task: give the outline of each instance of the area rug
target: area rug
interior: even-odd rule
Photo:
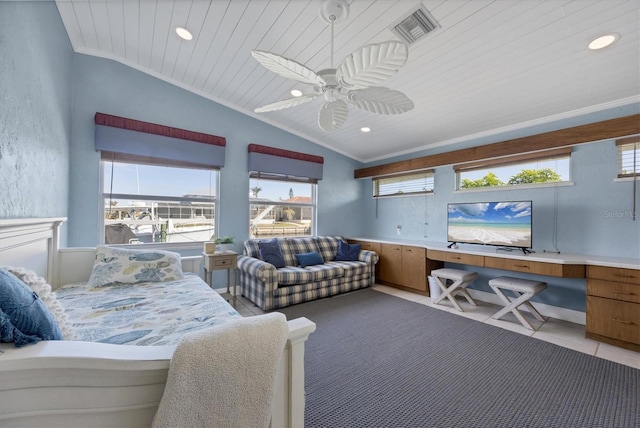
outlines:
[[[305,424],[306,428],[335,427],[469,427],[555,427],[559,428],[618,427],[623,428],[640,427],[640,370],[582,353],[370,289],[365,289],[281,309],[288,319],[304,316],[317,323],[317,330],[309,336],[305,352],[305,379],[306,393]]]

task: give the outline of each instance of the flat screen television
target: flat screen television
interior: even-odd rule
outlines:
[[[451,243],[450,247],[457,243],[464,243],[521,248],[526,253],[526,249],[532,248],[532,201],[504,201],[500,202],[458,203],[448,203],[447,232],[447,239]]]

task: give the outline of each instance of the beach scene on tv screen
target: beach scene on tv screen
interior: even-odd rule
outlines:
[[[449,242],[468,243],[529,248],[531,247],[531,201],[523,202],[501,202],[448,204],[448,229],[447,233]]]

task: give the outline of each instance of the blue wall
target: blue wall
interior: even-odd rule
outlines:
[[[563,253],[573,253],[628,258],[640,260],[640,218],[633,222],[631,218],[633,191],[633,181],[616,181],[617,163],[615,140],[609,140],[575,146],[572,156],[571,169],[573,185],[568,186],[455,192],[455,173],[450,165],[435,168],[435,190],[433,195],[414,197],[402,197],[386,198],[376,201],[372,198],[372,180],[364,179],[363,199],[364,209],[362,217],[366,224],[367,236],[389,239],[404,239],[446,243],[446,207],[449,202],[484,202],[506,200],[533,200],[533,248],[538,252],[559,250]],[[547,124],[468,141],[445,149],[420,152],[365,165],[371,166],[506,140],[639,113],[640,103]],[[542,293],[534,300],[581,311],[585,311],[585,281],[537,277],[549,283],[551,292]],[[479,269],[481,276],[473,288],[491,291],[486,282],[491,278],[506,273],[487,269]],[[402,236],[397,236],[396,230],[397,225],[402,225]],[[636,199],[640,202],[640,184],[636,190]],[[536,276],[522,275],[531,278]]]
[[[71,117],[70,113],[71,97],[71,67],[73,52],[54,2],[0,2],[0,218],[67,216],[69,184],[68,178]]]
[[[606,141],[576,146],[572,163],[573,186],[471,193],[454,191],[454,175],[450,166],[436,167],[436,190],[433,196],[393,198],[373,201],[371,179],[353,180],[353,169],[500,141],[638,113],[640,108],[637,104],[466,141],[455,146],[425,151],[364,165],[317,145],[115,62],[73,53],[54,2],[0,2],[0,213],[0,218],[62,216],[70,217],[61,240],[69,246],[93,246],[99,241],[98,220],[100,215],[99,158],[93,147],[93,115],[98,111],[227,137],[226,164],[221,173],[220,228],[224,235],[235,235],[239,241],[248,237],[248,205],[247,144],[256,143],[325,156],[325,178],[319,185],[318,208],[318,233],[396,239],[396,225],[402,225],[404,239],[446,242],[446,203],[530,198],[534,204],[534,247],[537,251],[558,249],[567,252],[640,259],[640,220],[631,222],[632,182],[614,182],[616,171],[614,141]],[[584,280],[554,280],[553,292],[538,295],[551,304],[584,311]],[[482,270],[483,278],[495,276],[496,272]],[[486,288],[485,282],[479,281],[477,287]]]
[[[219,210],[221,235],[236,236],[236,249],[240,249],[241,242],[248,238],[249,222],[249,181],[247,167],[247,145],[254,143],[324,156],[324,179],[318,184],[318,234],[352,235],[362,233],[360,220],[362,183],[353,179],[353,171],[363,164],[240,113],[113,61],[82,55],[75,55],[73,71],[73,115],[70,181],[69,246],[94,246],[98,241],[98,221],[101,204],[99,185],[99,157],[94,148],[94,113],[99,112],[120,116],[222,136],[227,140],[225,165],[220,174],[221,185]]]

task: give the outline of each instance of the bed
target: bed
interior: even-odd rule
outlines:
[[[110,288],[108,295],[83,290],[91,274],[96,252],[95,248],[59,248],[59,230],[64,218],[0,220],[0,265],[24,267],[47,279],[56,292],[58,299],[67,309],[69,318],[73,319],[76,340],[45,341],[17,348],[11,343],[0,343],[0,425],[27,427],[81,426],[86,427],[104,426],[137,427],[150,426],[164,390],[170,362],[182,324],[169,331],[160,322],[135,322],[125,317],[121,319],[112,311],[97,311],[93,314],[83,309],[87,304],[109,308],[114,300],[131,299],[148,302],[144,307],[149,313],[171,309],[154,307],[152,296],[160,291],[152,280],[136,287],[125,285]],[[278,368],[271,422],[272,427],[302,427],[304,423],[304,344],[316,325],[304,317],[288,321],[289,332],[286,346]],[[172,283],[171,292],[175,301],[208,292],[207,299],[196,297],[200,305],[209,305],[206,312],[217,315],[206,318],[207,325],[215,325],[240,316],[234,309],[212,291],[193,273],[199,271],[201,257],[186,257],[181,259],[182,271],[192,273]],[[96,317],[108,317],[114,331],[95,330]]]

